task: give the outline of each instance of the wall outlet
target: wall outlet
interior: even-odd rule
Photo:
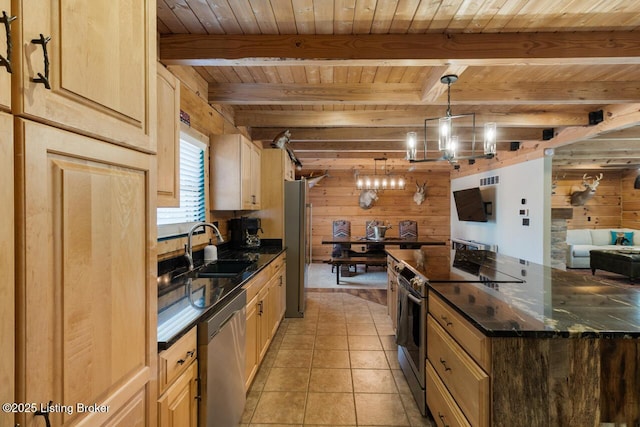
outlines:
[[[522,221],[522,225],[525,226],[529,226],[530,224],[530,219],[528,218],[523,218]]]

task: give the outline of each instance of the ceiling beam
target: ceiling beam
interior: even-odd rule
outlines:
[[[209,102],[242,105],[318,105],[327,104],[366,105],[425,105],[424,95],[429,98],[429,104],[447,105],[447,97],[441,97],[446,91],[447,85],[441,85],[433,88],[425,95],[418,85],[406,83],[393,83],[295,84],[247,83],[209,83]],[[521,105],[558,104],[586,104],[640,102],[640,82],[589,81],[591,82],[522,82],[470,84],[458,85],[451,90],[454,105],[497,104]]]
[[[410,131],[416,131],[419,139],[423,140],[424,134],[422,127],[395,127],[391,128],[369,127],[313,128],[289,128],[291,135],[290,141],[296,143],[319,142],[342,142],[346,141],[355,142],[385,141],[390,142],[395,141],[405,143],[406,139],[406,133]],[[512,128],[500,128],[496,135],[499,141],[541,140],[542,128]],[[284,130],[280,127],[272,128],[251,128],[251,138],[255,141],[271,142],[276,135]]]
[[[578,32],[486,33],[332,35],[210,35],[184,34],[162,35],[159,42],[161,61],[166,65],[217,66],[250,66],[289,66],[302,65],[300,61],[312,61],[320,65],[344,65],[344,61],[349,61],[350,66],[364,65],[437,66],[459,65],[476,66],[503,65],[515,65],[620,64],[640,64],[640,45],[637,39],[637,33],[625,31],[611,32]]]
[[[431,117],[416,111],[398,111],[394,110],[386,111],[373,110],[353,111],[294,111],[237,110],[235,116],[235,122],[237,126],[290,128],[303,127],[408,127],[424,127],[424,118]],[[487,111],[476,115],[476,123],[495,122],[500,126],[547,128],[570,126],[585,126],[588,122],[588,115],[584,113],[560,112],[525,113],[495,113]]]

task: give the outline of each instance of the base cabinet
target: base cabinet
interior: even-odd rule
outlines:
[[[245,390],[249,388],[268,349],[284,315],[284,306],[286,295],[285,278],[285,255],[282,254],[268,266],[264,269],[244,287],[247,291],[246,322],[245,371]]]
[[[197,392],[198,382],[197,361],[194,361],[187,369],[168,389],[158,402],[159,422],[159,427],[198,427],[197,410]]]
[[[49,414],[51,425],[65,426],[83,422],[87,425],[117,425],[117,419],[127,420],[125,425],[156,424],[155,411],[146,412],[156,401],[155,375],[157,350],[155,337],[157,309],[155,234],[155,173],[153,156],[26,120],[15,120],[16,178],[16,214],[18,219],[16,237],[16,311],[20,320],[16,327],[18,371],[16,402],[52,403],[74,407],[78,403],[109,405],[109,412],[62,411]],[[23,426],[43,426],[43,421],[32,413],[19,414],[17,421]]]
[[[0,112],[0,183],[0,224],[0,274],[3,279],[0,283],[0,346],[3,350],[0,360],[0,402],[17,402],[14,393],[14,365],[15,331],[14,298],[14,199],[13,184],[14,180],[13,171],[13,122],[11,116]],[[0,415],[0,425],[14,426],[13,413],[2,411]],[[0,74],[4,72],[1,68]]]

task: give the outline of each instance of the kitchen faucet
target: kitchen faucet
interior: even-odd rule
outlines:
[[[219,230],[214,224],[206,222],[198,222],[192,226],[188,233],[187,239],[187,243],[185,246],[185,257],[187,258],[189,265],[189,271],[192,271],[194,268],[193,260],[192,239],[193,232],[200,227],[211,227],[215,232],[218,238],[218,243],[225,242]]]

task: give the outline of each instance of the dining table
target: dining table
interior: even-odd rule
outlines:
[[[398,237],[371,238],[354,236],[348,237],[324,237],[321,244],[343,244],[341,256],[333,257],[327,262],[336,268],[336,283],[340,284],[340,270],[341,266],[346,265],[362,263],[369,265],[384,265],[386,261],[386,256],[376,256],[373,258],[365,252],[352,252],[350,248],[351,244],[372,244],[384,246],[399,246],[402,248],[415,248],[419,249],[422,246],[443,246],[447,244],[445,241],[424,237],[408,237],[404,238]]]
[[[404,238],[391,236],[378,239],[374,238],[368,238],[364,236],[351,236],[349,237],[324,237],[322,240],[322,244],[371,244],[387,246],[388,245],[418,246],[429,245],[446,245],[446,241],[425,237],[410,237]]]

